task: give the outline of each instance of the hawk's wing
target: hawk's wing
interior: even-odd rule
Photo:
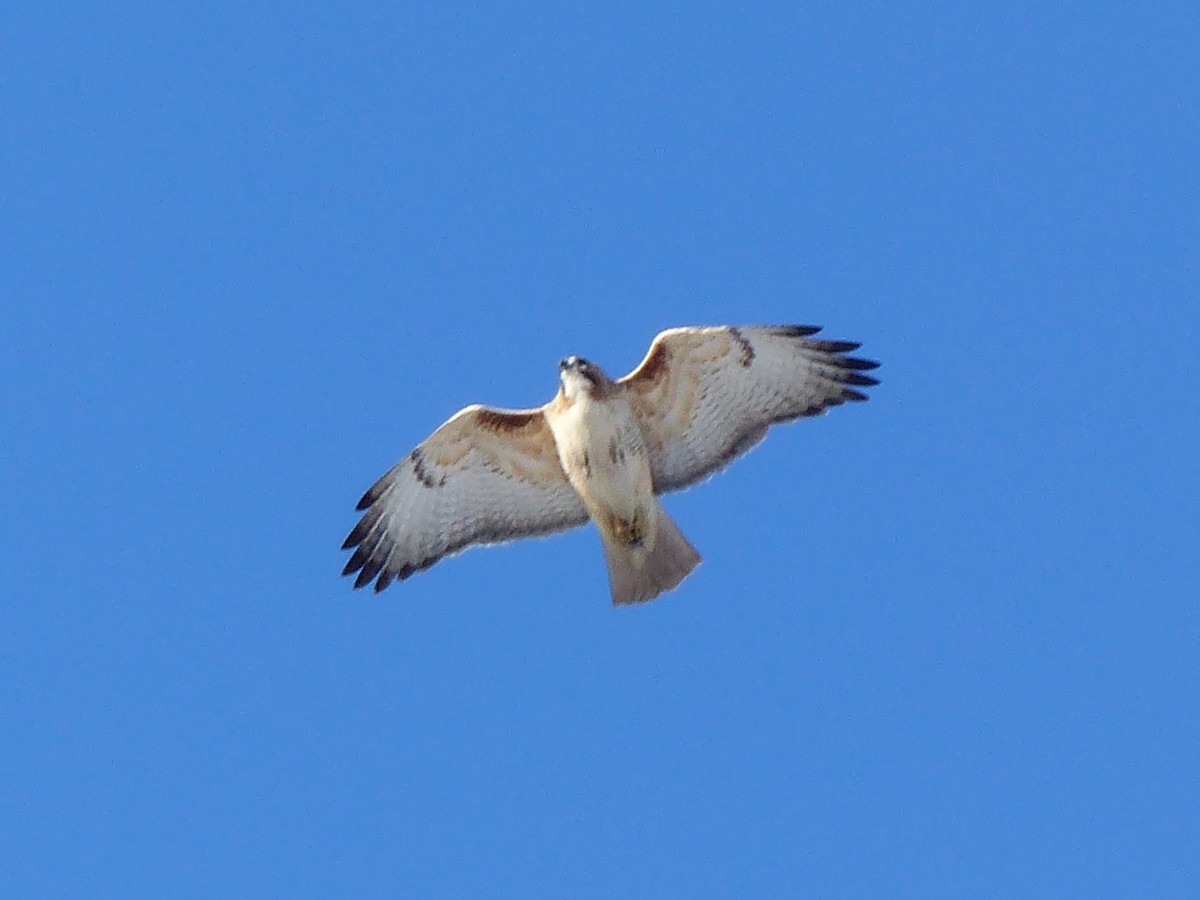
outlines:
[[[639,368],[620,380],[643,427],[649,448],[655,491],[660,493],[680,489],[707,477],[759,442],[771,424],[820,413],[830,406],[868,399],[858,388],[879,383],[862,371],[877,368],[877,363],[844,355],[860,346],[856,343],[810,339],[820,328],[809,326],[678,328],[659,334]]]
[[[359,588],[376,578],[375,591],[382,591],[395,578],[403,579],[474,543],[494,543],[562,530],[585,523],[588,517],[561,467],[553,437],[541,410],[511,411],[471,405],[454,416],[373,485],[360,500],[357,509],[367,511],[343,544],[343,549],[357,548],[343,571],[344,576],[358,572],[354,587]]]

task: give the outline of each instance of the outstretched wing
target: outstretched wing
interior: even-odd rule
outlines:
[[[858,388],[878,384],[877,380],[861,373],[879,364],[845,355],[861,346],[856,343],[810,339],[821,329],[812,326],[738,327],[675,328],[659,334],[639,368],[620,380],[642,425],[649,446],[655,491],[660,493],[684,488],[719,470],[763,439],[770,424],[821,413],[829,406],[868,399]]]
[[[366,512],[343,545],[343,549],[357,548],[343,571],[344,576],[358,572],[354,587],[359,588],[377,578],[374,590],[381,591],[396,578],[403,579],[472,544],[495,543],[567,529],[587,522],[587,515],[561,467],[552,435],[541,410],[509,411],[471,405],[454,416],[373,485],[360,500],[357,508]]]

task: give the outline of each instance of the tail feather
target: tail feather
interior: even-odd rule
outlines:
[[[612,599],[615,606],[648,601],[677,586],[701,561],[699,554],[660,504],[657,511],[656,535],[653,546],[648,553],[643,547],[632,547],[622,543],[602,529],[601,534],[608,569]]]

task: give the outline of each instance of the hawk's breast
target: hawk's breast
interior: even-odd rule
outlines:
[[[571,483],[594,518],[598,511],[631,519],[653,494],[653,489],[646,445],[640,426],[625,398],[620,397],[598,400],[584,396],[548,420],[556,442],[560,460]]]

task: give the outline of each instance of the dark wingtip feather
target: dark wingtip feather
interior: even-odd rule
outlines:
[[[878,379],[855,372],[845,372],[840,379],[842,383],[869,387],[879,384]]]
[[[877,369],[880,365],[878,361],[843,355],[861,347],[861,343],[846,341],[806,341],[806,346],[823,354],[822,363],[835,368],[835,372],[826,372],[827,377],[843,386],[851,385],[864,388],[877,386],[881,382],[877,378],[863,373]],[[868,399],[866,393],[844,386],[839,401],[864,401]]]
[[[384,514],[383,506],[374,506],[362,517],[348,536],[341,549],[349,549],[362,543],[370,534]]]
[[[779,325],[770,328],[771,333],[785,337],[807,337],[815,334],[821,331],[822,326],[800,325]]]
[[[362,547],[359,547],[346,564],[342,572],[342,576],[348,576],[356,572],[363,567],[366,562],[368,555]]]
[[[863,371],[870,370],[878,368],[880,364],[876,361],[863,359],[854,357],[837,357],[833,363],[842,368]]]
[[[391,583],[394,577],[394,573],[388,570],[384,570],[379,576],[374,587],[374,592],[379,593],[388,587]]]
[[[861,347],[861,342],[821,340],[807,342],[807,346],[813,350],[833,354],[839,354],[854,351]]]
[[[379,573],[382,567],[381,563],[377,561],[368,561],[363,567],[356,580],[354,586],[356,588],[361,588],[373,580]]]

